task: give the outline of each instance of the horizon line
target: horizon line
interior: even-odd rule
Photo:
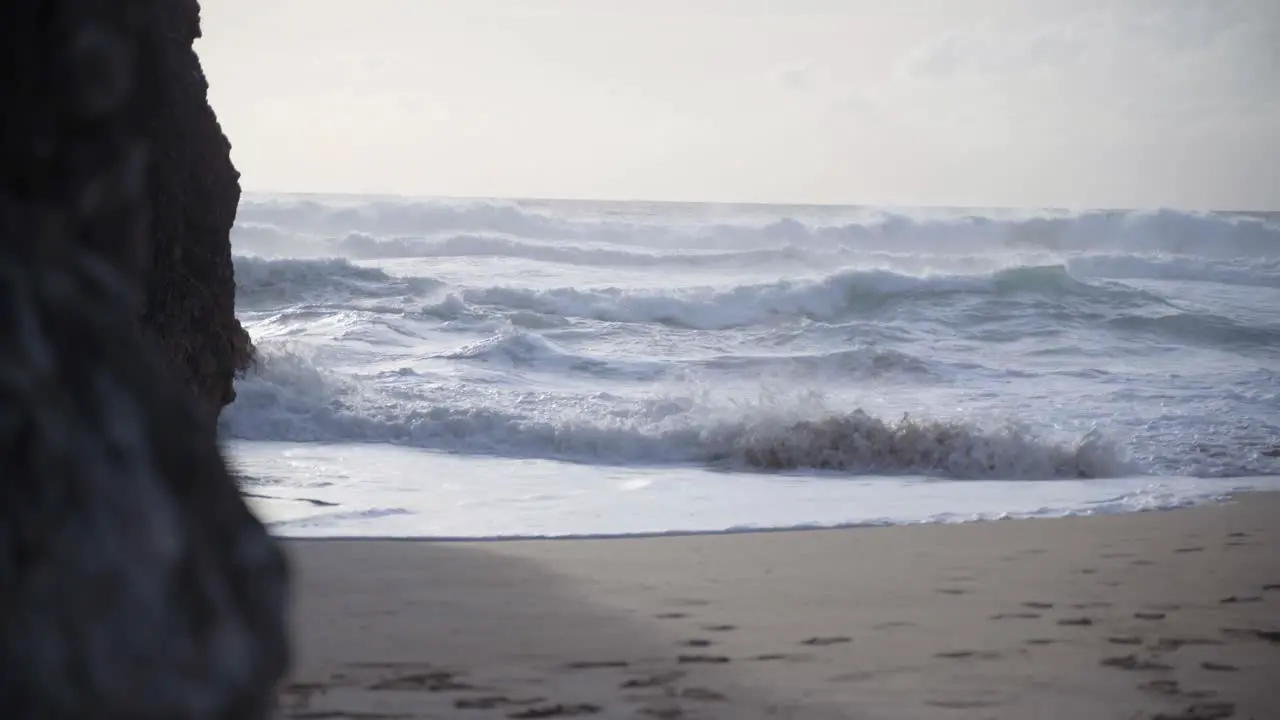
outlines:
[[[498,201],[554,203],[639,204],[700,206],[744,206],[767,207],[833,208],[900,208],[946,210],[989,210],[1006,211],[1045,210],[1075,212],[1149,212],[1163,210],[1190,213],[1245,214],[1280,214],[1280,207],[1265,209],[1260,208],[1228,209],[1166,205],[1119,207],[1101,207],[1054,205],[948,205],[942,204],[797,202],[700,200],[582,197],[421,194],[401,192],[305,191],[242,189],[241,194],[308,196],[353,198],[368,197],[380,197],[423,200],[466,201]]]

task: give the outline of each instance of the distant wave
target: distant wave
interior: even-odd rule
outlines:
[[[918,379],[939,374],[943,367],[938,361],[925,359],[908,353],[890,349],[863,346],[834,351],[762,355],[758,354],[723,355],[690,362],[696,366],[722,370],[761,374],[783,369],[821,375],[826,378],[877,377],[898,374]]]
[[[828,218],[815,217],[812,209],[778,207],[729,219],[703,215],[682,216],[679,212],[622,214],[605,206],[568,216],[513,202],[371,201],[337,205],[304,200],[245,200],[241,203],[233,239],[239,251],[297,256],[342,253],[344,247],[358,257],[509,254],[544,253],[543,260],[587,263],[645,261],[645,257],[586,252],[579,254],[520,246],[515,240],[588,243],[660,250],[745,252],[761,249],[833,250],[845,245],[851,249],[965,252],[1016,251],[1169,253],[1221,258],[1280,258],[1280,222],[1259,216],[1173,211],[1093,211],[1010,216],[996,212],[852,211]]]
[[[489,337],[469,343],[455,350],[437,354],[433,358],[488,365],[494,365],[532,371],[585,375],[594,378],[616,378],[636,380],[655,380],[664,376],[670,369],[669,365],[655,361],[602,359],[568,350],[537,334],[515,328],[503,330]]]
[[[356,259],[496,257],[514,258],[569,265],[611,267],[651,267],[674,266],[701,267],[729,267],[752,266],[781,261],[801,262],[820,259],[793,246],[739,251],[663,251],[543,242],[493,236],[461,235],[442,238],[381,238],[354,232],[330,244],[337,254]]]
[[[1000,261],[998,257],[944,253],[916,254],[868,250],[842,245],[827,247],[805,247],[795,244],[735,251],[660,250],[557,244],[489,236],[456,236],[440,239],[410,238],[380,238],[354,233],[332,244],[334,254],[354,259],[499,257],[586,267],[724,269],[775,266],[814,268],[851,265],[863,268],[904,269],[939,265],[982,269]],[[1161,253],[1129,254],[1083,252],[1063,257],[1063,264],[1072,274],[1083,277],[1195,281],[1235,285],[1280,288],[1280,258],[1232,258],[1218,259]],[[1041,257],[1052,257],[1047,248],[1042,248]]]
[[[359,299],[373,299],[425,293],[442,286],[433,279],[393,277],[378,269],[358,266],[343,258],[307,259],[265,259],[253,257],[238,256],[234,258],[238,304],[245,309],[285,306],[298,303],[333,303]]]
[[[745,285],[729,288],[690,288],[678,290],[639,290],[615,288],[582,289],[572,288],[535,289],[502,287],[463,290],[459,295],[466,303],[560,316],[623,323],[656,323],[676,327],[704,330],[727,329],[801,318],[821,322],[835,321],[911,300],[929,300],[958,295],[1006,296],[1025,293],[1043,298],[1091,298],[1121,306],[1165,303],[1162,299],[1148,292],[1119,285],[1090,284],[1072,277],[1062,265],[1034,267],[1017,267],[975,275],[906,275],[883,270],[845,270],[823,277]]]
[[[506,202],[359,201],[341,204],[308,200],[258,200],[243,198],[238,207],[237,225],[248,227],[278,227],[322,236],[341,237],[351,233],[370,233],[380,235],[408,235],[444,232],[496,232],[531,238],[567,238],[572,236],[571,225],[548,215],[522,209],[518,204]]]
[[[1072,257],[1067,262],[1068,269],[1078,276],[1123,279],[1141,279],[1204,282],[1210,282],[1238,286],[1280,288],[1280,259],[1256,258],[1245,258],[1218,260],[1170,255],[1130,255],[1098,254]]]
[[[476,322],[504,318],[514,327],[532,331],[561,327],[575,320],[630,324],[652,324],[694,330],[724,330],[791,323],[797,319],[833,324],[911,306],[940,323],[952,323],[950,312],[960,299],[987,301],[1022,298],[1039,302],[1039,308],[1022,303],[1003,309],[991,305],[975,306],[954,322],[1028,320],[1041,311],[1057,325],[1074,320],[1091,322],[1120,333],[1182,343],[1265,348],[1280,348],[1280,325],[1249,324],[1209,312],[1184,310],[1151,292],[1100,278],[1090,281],[1077,279],[1067,267],[1082,275],[1158,274],[1161,268],[1188,269],[1176,263],[1145,265],[1117,261],[1118,269],[1101,260],[1064,265],[1018,266],[987,273],[911,275],[882,270],[847,270],[813,278],[731,286],[666,289],[481,287],[450,290],[433,278],[393,276],[377,268],[362,267],[344,259],[268,259],[236,257],[238,300],[243,310],[280,310],[282,322],[308,322],[333,312],[357,309],[449,322],[462,320]],[[485,359],[556,355],[555,345],[536,334],[517,334],[480,342],[453,359]],[[607,370],[608,364],[587,358],[564,358],[565,368]],[[748,358],[723,358],[723,367],[753,362]],[[1261,286],[1265,278],[1258,269],[1246,278]],[[800,356],[795,363],[812,362]],[[1244,275],[1247,269],[1230,266]]]
[[[912,420],[886,422],[863,413],[823,414],[811,420],[795,420],[763,409],[748,419],[716,420],[698,415],[695,406],[683,401],[646,401],[624,417],[616,412],[598,415],[567,413],[558,417],[490,407],[476,408],[420,402],[387,402],[354,381],[326,373],[298,354],[268,353],[257,371],[238,385],[239,399],[222,413],[222,429],[232,437],[249,440],[386,442],[461,453],[548,458],[591,463],[693,463],[759,471],[827,470],[853,474],[921,474],[960,479],[979,478],[1037,479],[1099,477],[1127,474],[1132,471],[1117,449],[1093,434],[1068,444],[1053,443],[1016,428],[985,429],[972,424]]]
[[[740,373],[744,377],[765,377],[790,373],[822,377],[829,380],[842,379],[886,378],[896,375],[917,380],[944,373],[948,366],[936,360],[928,360],[896,350],[862,346],[833,351],[740,355],[719,355],[701,358],[663,359],[636,359],[598,358],[567,349],[536,333],[512,327],[501,330],[490,336],[433,356],[440,359],[533,371],[578,373],[589,376],[650,380],[684,377],[685,373],[706,370]],[[965,365],[965,371],[974,371],[974,365]]]

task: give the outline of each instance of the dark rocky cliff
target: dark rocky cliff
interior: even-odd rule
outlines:
[[[161,134],[157,118],[177,122],[176,98],[188,97],[172,86],[175,38],[190,37],[190,16],[174,17],[171,0],[10,0],[0,4],[0,378],[0,714],[6,720],[258,720],[267,717],[288,659],[287,625],[288,571],[280,549],[248,510],[220,455],[209,409],[167,372],[153,340],[137,330],[145,280],[151,267],[148,138]],[[210,227],[223,221],[198,220],[201,167],[182,168],[176,156],[161,163],[170,178],[183,177],[183,204],[159,212],[183,215],[182,227]],[[222,307],[203,296],[187,302],[175,294],[176,307]],[[217,273],[190,259],[182,267]],[[198,328],[198,320],[174,327]]]
[[[142,327],[161,342],[168,365],[177,378],[204,400],[215,414],[234,399],[233,378],[250,365],[253,352],[249,337],[235,317],[235,284],[229,235],[240,198],[239,174],[230,159],[230,146],[207,100],[208,84],[192,44],[200,34],[200,9],[197,0],[171,0],[159,4],[165,30],[159,51],[158,80],[163,96],[154,106],[148,129],[152,150],[148,184],[152,210],[152,263],[146,279],[145,304],[141,315]]]

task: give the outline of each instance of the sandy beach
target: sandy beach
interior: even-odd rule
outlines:
[[[281,718],[816,718],[919,719],[943,718],[1144,719],[1280,718],[1280,494],[1249,494],[1222,504],[1175,511],[1063,519],[792,532],[591,540],[454,543],[360,540],[288,541],[296,572],[296,659],[291,681],[282,689]]]

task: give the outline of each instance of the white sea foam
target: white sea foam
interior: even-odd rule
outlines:
[[[454,462],[469,479],[455,501],[552,507],[572,528],[520,514],[522,527],[546,534],[601,531],[569,492],[534,502],[535,490],[484,479],[510,462],[544,463],[606,488],[621,473],[666,493],[630,531],[863,521],[911,521],[1168,506],[1204,498],[1225,479],[1280,474],[1280,228],[1275,217],[1175,212],[943,211],[248,196],[242,205],[234,236],[241,316],[260,347],[261,363],[237,384],[238,401],[224,412],[221,428],[234,447],[249,448],[273,493],[309,487],[307,478],[257,453],[267,446],[294,455],[337,443],[347,464],[328,458],[325,472],[353,478],[331,517],[305,528],[401,528],[422,520],[410,473],[394,488],[361,468],[381,451],[351,443],[396,447],[425,463]],[[702,489],[714,477],[750,489],[741,500],[784,504],[776,513],[756,513],[726,489],[690,494],[656,477],[679,477]],[[955,486],[945,506],[921,516],[904,508],[940,482]],[[870,510],[839,517],[812,504],[818,496],[870,503]],[[806,496],[795,473],[831,489]],[[1136,476],[1159,490],[1117,489]],[[986,482],[1025,498],[1015,508]],[[697,515],[702,526],[682,527],[679,518]]]
[[[1052,442],[1021,426],[986,427],[973,423],[902,419],[889,422],[862,412],[840,413],[816,404],[784,404],[776,398],[758,406],[690,397],[650,397],[639,401],[613,402],[589,395],[531,399],[529,393],[513,393],[509,402],[482,407],[465,390],[442,383],[441,393],[411,399],[405,392],[381,394],[363,383],[322,372],[300,355],[268,355],[254,375],[239,386],[240,399],[225,412],[224,428],[243,439],[336,442],[363,440],[479,455],[533,457],[612,465],[687,463],[745,471],[824,470],[856,474],[916,474],[954,478],[1047,479],[1058,477],[1110,477],[1131,472],[1118,450],[1095,432],[1069,442]],[[559,355],[545,345],[498,344],[504,356]],[[493,352],[495,343],[452,354],[473,359]],[[423,380],[418,373],[394,372],[396,381]],[[565,408],[551,415],[539,399]],[[434,401],[435,396],[453,399],[453,404]]]

